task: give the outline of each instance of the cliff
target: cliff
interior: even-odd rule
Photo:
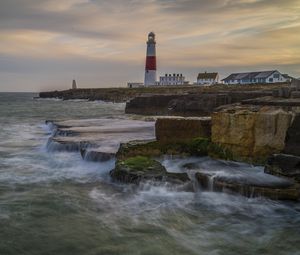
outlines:
[[[154,115],[164,115],[187,116],[209,116],[218,107],[224,105],[236,103],[248,99],[268,96],[272,95],[272,91],[224,91],[222,92],[202,92],[197,94],[179,95],[151,95],[136,97],[128,102],[126,104],[125,112],[129,114]]]
[[[40,98],[59,98],[64,100],[75,99],[99,100],[115,102],[125,102],[136,97],[147,95],[175,95],[194,94],[198,94],[204,92],[214,93],[218,92],[227,91],[243,91],[264,90],[266,89],[271,90],[275,88],[284,86],[285,87],[290,85],[286,84],[274,84],[272,85],[253,85],[249,86],[245,85],[234,85],[230,86],[224,85],[216,85],[207,87],[186,85],[184,86],[164,86],[166,87],[159,86],[136,88],[127,88],[123,87],[117,88],[82,88],[59,91],[42,92],[38,93]]]
[[[235,159],[255,161],[255,162],[264,161],[268,157],[274,153],[279,153],[284,149],[287,130],[291,124],[292,120],[293,114],[280,108],[272,107],[252,106],[247,105],[243,106],[239,105],[225,107],[217,112],[213,113],[212,118],[212,141],[229,150]]]

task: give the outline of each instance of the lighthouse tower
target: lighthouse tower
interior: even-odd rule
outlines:
[[[156,47],[155,34],[152,32],[151,31],[148,35],[147,48],[146,59],[145,74],[144,85],[147,86],[155,85],[156,83]]]

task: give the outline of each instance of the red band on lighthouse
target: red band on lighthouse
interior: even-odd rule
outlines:
[[[147,86],[156,85],[156,47],[155,34],[152,32],[151,31],[148,35],[147,48],[146,56],[145,75],[144,83],[146,87]]]
[[[147,56],[146,60],[146,64],[145,69],[148,70],[156,70],[156,57],[154,56]]]

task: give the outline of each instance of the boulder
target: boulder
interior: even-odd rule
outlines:
[[[264,106],[266,107],[247,105],[231,105],[222,108],[217,112],[213,113],[212,118],[212,142],[218,144],[227,149],[232,153],[234,159],[256,161],[256,162],[265,161],[267,157],[274,153],[278,153],[284,150],[286,133],[292,119],[292,114],[280,108]]]
[[[282,176],[294,179],[295,181],[300,182],[300,157],[298,156],[291,155],[285,154],[274,154],[269,158],[265,167],[265,173],[266,173],[278,176]]]
[[[168,118],[166,117],[157,119],[155,126],[156,139],[161,143],[168,143],[187,142],[197,137],[210,138],[211,132],[211,117],[193,118],[188,118],[172,117]]]
[[[133,183],[137,184],[143,181],[160,181],[169,182],[177,184],[182,184],[186,183],[190,181],[186,173],[171,173],[166,171],[165,167],[161,165],[158,161],[151,159],[147,157],[139,156],[135,156],[137,157],[132,157],[122,161],[122,160],[117,162],[115,168],[110,172],[110,176],[111,176],[113,180],[122,182],[127,183]]]

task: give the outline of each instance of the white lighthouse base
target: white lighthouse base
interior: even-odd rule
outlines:
[[[146,70],[145,73],[145,77],[144,84],[145,86],[149,86],[156,85],[157,84],[156,79],[156,70]]]

